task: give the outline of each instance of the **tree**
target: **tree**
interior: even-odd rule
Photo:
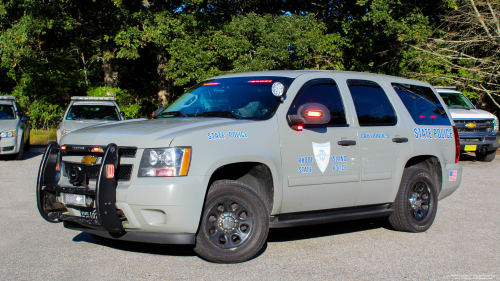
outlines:
[[[439,30],[430,38],[418,45],[412,46],[425,57],[429,58],[437,71],[414,72],[413,76],[448,84],[457,85],[463,89],[484,94],[489,97],[489,101],[498,111],[500,107],[499,101],[500,93],[500,51],[499,47],[500,41],[500,5],[499,1],[477,0],[469,0],[465,1],[457,1],[457,9],[450,12],[443,17],[443,28]]]

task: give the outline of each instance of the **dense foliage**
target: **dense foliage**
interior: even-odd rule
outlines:
[[[72,95],[115,95],[123,109],[130,117],[147,116],[159,106],[170,102],[188,87],[205,78],[226,73],[278,69],[323,69],[363,71],[413,77],[420,73],[419,79],[436,82],[433,72],[450,75],[457,70],[433,62],[432,54],[421,50],[430,37],[443,36],[446,32],[443,17],[458,8],[454,0],[391,1],[387,0],[330,1],[324,0],[309,1],[265,0],[102,0],[86,1],[64,0],[0,0],[0,94],[15,95],[28,111],[35,128],[47,128],[53,126],[52,118],[63,112]],[[471,91],[463,82],[461,88]]]

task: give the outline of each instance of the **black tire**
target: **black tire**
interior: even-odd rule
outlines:
[[[24,150],[25,151],[30,151],[31,146],[30,145],[30,136],[28,136],[28,139],[25,145]]]
[[[492,162],[494,159],[496,155],[496,152],[493,152],[489,154],[484,154],[477,152],[476,153],[476,158],[478,161],[485,162]]]
[[[19,152],[15,155],[14,156],[14,160],[23,160],[24,156],[24,149],[23,140],[25,139],[21,139],[20,146],[19,145],[20,149]]]
[[[196,243],[194,250],[199,256],[209,261],[219,263],[236,263],[248,260],[255,256],[262,247],[266,241],[269,229],[269,215],[262,199],[249,187],[239,182],[227,180],[221,180],[213,183],[210,188],[206,200],[199,230],[196,237]]]
[[[423,232],[430,228],[433,222],[437,212],[438,202],[438,192],[437,187],[429,171],[416,167],[405,168],[398,193],[393,207],[394,211],[389,217],[389,222],[393,228],[400,231],[413,232]]]

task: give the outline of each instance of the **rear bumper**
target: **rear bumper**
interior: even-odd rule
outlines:
[[[462,175],[462,166],[457,163],[452,164],[447,164],[443,170],[442,179],[443,184],[442,185],[442,189],[440,194],[438,200],[441,200],[447,197],[457,190],[461,183]]]
[[[476,150],[468,150],[468,152],[478,152],[486,154],[491,153],[497,150],[499,146],[500,137],[497,135],[487,134],[489,135],[481,134],[471,134],[459,133],[460,143],[460,147],[461,151],[465,151],[465,145],[476,145]]]

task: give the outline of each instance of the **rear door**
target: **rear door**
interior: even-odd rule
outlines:
[[[359,138],[359,143],[361,166],[361,176],[360,191],[354,205],[365,205],[392,202],[394,198],[394,192],[399,184],[401,171],[404,167],[405,155],[411,153],[411,147],[408,141],[409,135],[407,127],[404,120],[398,118],[394,107],[386,92],[379,83],[374,80],[347,79],[346,83],[352,98],[356,113],[357,127]]]
[[[360,173],[359,150],[357,132],[346,113],[344,100],[334,79],[324,78],[305,80],[288,110],[287,115],[296,114],[299,106],[308,103],[319,103],[325,105],[330,111],[332,117],[329,123],[324,125],[305,125],[302,131],[294,130],[291,125],[284,121],[280,122],[279,128],[281,147],[283,182],[283,197],[281,209],[281,213],[326,209],[353,206],[358,192]],[[342,141],[353,145],[342,145]]]

